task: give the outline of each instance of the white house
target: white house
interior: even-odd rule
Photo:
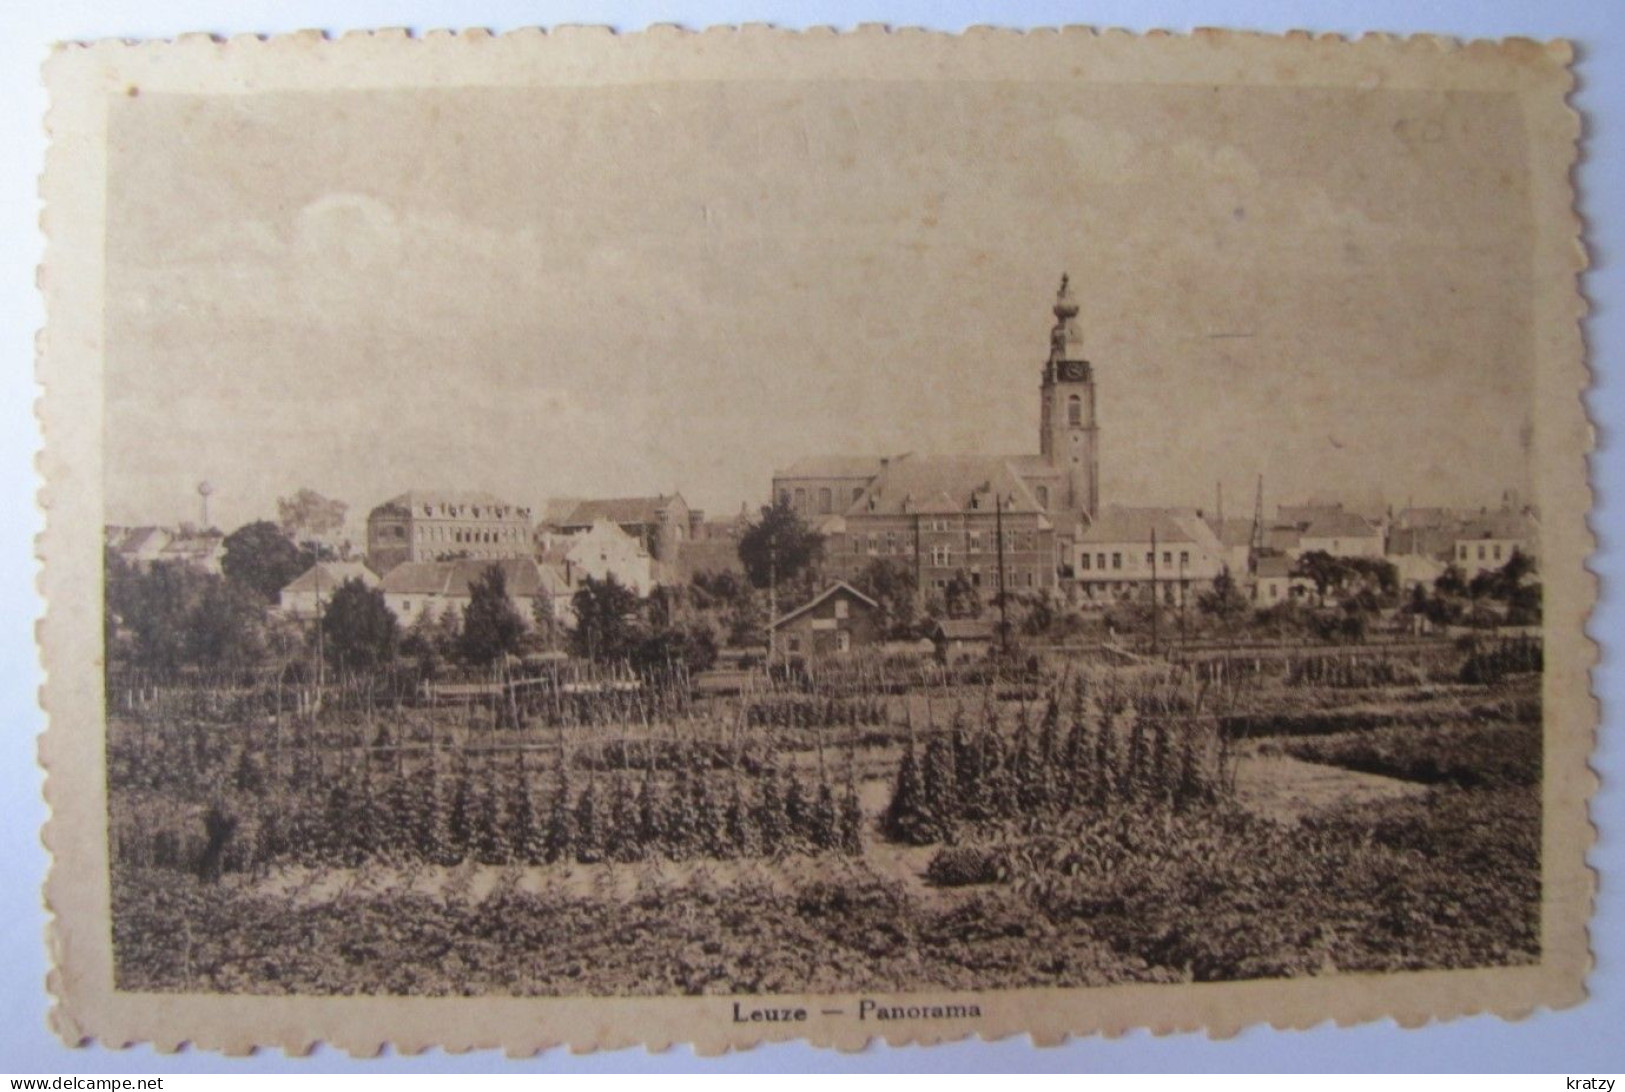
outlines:
[[[355,561],[330,561],[316,563],[279,592],[279,609],[285,615],[297,618],[312,618],[317,616],[339,587],[351,579],[358,580],[370,588],[377,587],[381,581],[365,564]]]
[[[1501,511],[1484,514],[1466,521],[1457,533],[1452,552],[1452,561],[1469,579],[1482,572],[1502,568],[1516,550],[1532,560],[1538,553],[1538,529],[1533,517],[1518,512]]]
[[[1266,608],[1289,599],[1311,597],[1316,591],[1313,581],[1305,577],[1291,575],[1294,561],[1291,557],[1280,555],[1266,555],[1258,559],[1253,577],[1252,588],[1252,597],[1257,607]]]
[[[1209,524],[1192,508],[1135,508],[1111,506],[1104,508],[1073,546],[1073,598],[1082,605],[1105,605],[1115,600],[1144,597],[1153,581],[1165,603],[1177,603],[1180,595],[1208,588],[1225,566],[1227,551]]]
[[[1298,525],[1299,533],[1296,548],[1291,551],[1295,556],[1315,552],[1323,552],[1333,557],[1359,557],[1380,558],[1384,556],[1385,544],[1382,528],[1359,514],[1337,508],[1325,508],[1313,512],[1311,516]]]
[[[648,595],[657,584],[656,562],[640,539],[628,533],[619,525],[606,517],[600,517],[586,530],[563,537],[555,542],[562,552],[571,583],[579,583],[586,575],[600,581],[613,574],[619,583],[630,588],[640,596]]]
[[[531,622],[536,601],[545,596],[551,603],[555,619],[566,625],[573,624],[572,586],[557,569],[528,558],[466,559],[448,561],[404,562],[394,567],[380,581],[386,603],[404,628],[426,613],[432,618],[440,618],[448,608],[459,612],[469,605],[472,585],[493,565],[503,571],[507,594],[528,626]]]

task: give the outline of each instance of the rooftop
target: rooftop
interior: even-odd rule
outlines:
[[[392,569],[381,581],[382,589],[389,594],[436,595],[454,597],[468,597],[471,585],[489,568],[495,566],[503,571],[509,597],[533,597],[540,591],[554,596],[569,590],[563,576],[551,566],[544,566],[529,558],[461,559],[452,561],[404,562]]]
[[[995,509],[995,495],[1004,498],[1003,512],[1041,514],[1043,510],[1007,459],[995,456],[951,455],[905,455],[891,461],[847,510],[848,515],[877,514],[957,514],[975,511],[992,513]]]

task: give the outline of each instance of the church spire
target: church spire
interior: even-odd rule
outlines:
[[[1070,276],[1063,272],[1053,311],[1057,321],[1051,331],[1051,363],[1071,358],[1070,350],[1082,340],[1075,322],[1080,309],[1070,289]]]

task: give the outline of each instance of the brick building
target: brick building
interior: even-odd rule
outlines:
[[[530,508],[511,504],[483,491],[449,492],[409,491],[387,501],[370,511],[367,524],[367,562],[374,571],[384,575],[403,562],[420,562],[464,558],[490,560],[533,556]]]
[[[996,591],[999,571],[998,524],[1003,526],[1005,587],[1017,591],[1055,588],[1060,565],[1099,509],[1097,399],[1092,364],[1081,356],[1077,303],[1064,276],[1054,305],[1049,354],[1040,374],[1039,453],[1007,456],[960,455],[816,456],[800,459],[774,473],[772,494],[826,536],[826,566],[836,575],[853,575],[874,558],[887,558],[913,567],[923,598],[961,572],[986,594]]]

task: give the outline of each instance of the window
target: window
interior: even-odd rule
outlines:
[[[1068,426],[1073,427],[1080,427],[1082,423],[1082,401],[1079,395],[1074,394],[1068,397],[1067,412]]]
[[[1164,551],[1162,560],[1163,566],[1172,566],[1172,551]]]
[[[836,599],[834,606],[834,616],[838,619],[845,619],[849,617],[849,602],[844,599]]]
[[[1106,569],[1107,566],[1105,553],[1098,553],[1096,556],[1096,568],[1102,571]]]
[[[1498,544],[1492,547],[1494,560],[1500,561],[1502,557],[1502,547]]]
[[[806,504],[806,490],[803,488],[796,488],[794,492],[794,507],[798,510],[804,509]]]
[[[1080,554],[1080,568],[1086,572],[1091,569],[1091,555],[1087,553]]]
[[[896,532],[888,531],[886,535],[886,548],[888,553],[894,553],[898,552],[896,537]]]
[[[799,653],[801,650],[801,641],[799,637],[791,636],[788,640],[788,650],[792,653]]]
[[[1154,565],[1155,559],[1154,552],[1148,551],[1145,556],[1145,564],[1149,567]]]
[[[1484,545],[1479,545],[1477,549],[1477,559],[1481,561],[1486,560],[1486,553]]]
[[[1036,489],[1036,498],[1040,507],[1047,510],[1050,505],[1050,498],[1048,486],[1040,485]]]
[[[968,548],[970,552],[977,553],[982,551],[982,537],[980,532],[971,532],[968,536]]]
[[[1468,558],[1468,548],[1465,544],[1458,547],[1458,559],[1465,562]]]
[[[1189,563],[1189,551],[1181,551],[1179,557],[1181,566],[1187,566]]]
[[[844,654],[850,650],[851,644],[851,636],[849,631],[841,630],[836,632],[836,643],[837,651]]]
[[[1272,600],[1278,598],[1279,594],[1279,586],[1273,582],[1269,584],[1269,596]]]
[[[833,494],[830,488],[825,487],[819,489],[819,499],[818,501],[820,514],[831,514],[833,507]]]
[[[863,536],[859,534],[853,534],[851,537],[851,552],[855,554],[861,553],[863,549]]]
[[[935,545],[931,549],[932,565],[939,567],[946,567],[950,565],[952,557],[951,548],[945,545]]]
[[[409,600],[402,600],[402,607],[403,613],[410,612],[412,608],[411,601]]]
[[[980,587],[982,583],[982,575],[979,569],[973,569],[970,574],[971,583],[973,587]]]
[[[1120,570],[1122,567],[1122,554],[1114,551],[1111,556],[1113,570]]]

